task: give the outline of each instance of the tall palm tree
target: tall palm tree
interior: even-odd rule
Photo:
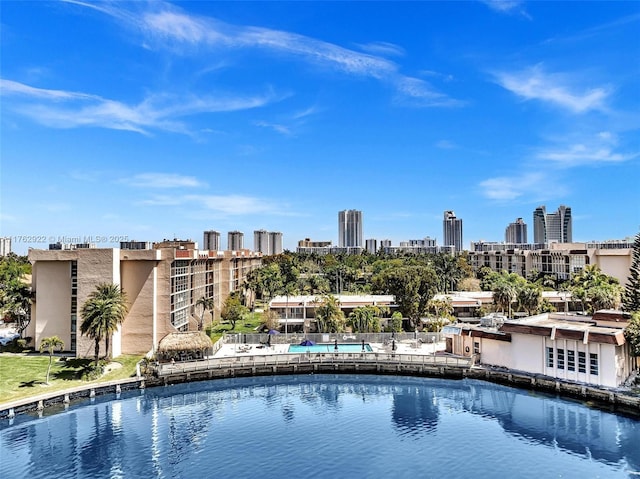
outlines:
[[[49,360],[47,372],[46,377],[46,384],[49,384],[50,371],[52,363],[52,357],[55,349],[58,348],[61,350],[64,348],[64,343],[59,337],[54,335],[54,336],[43,338],[40,345],[40,352],[47,351],[49,355]]]
[[[200,311],[198,317],[198,331],[204,330],[204,315],[207,310],[212,311],[214,307],[215,303],[214,298],[210,297],[211,298],[200,297],[196,302],[194,306],[195,309]]]
[[[326,295],[316,302],[315,316],[318,328],[318,332],[334,332],[338,333],[343,331],[345,320],[344,314],[340,307],[340,302],[336,296],[328,294]]]
[[[504,314],[506,308],[508,312],[508,317],[511,317],[511,304],[516,300],[517,296],[516,288],[512,285],[506,282],[501,282],[494,287],[493,294],[493,300],[496,307],[501,309]]]
[[[99,360],[100,342],[105,339],[106,355],[109,356],[110,339],[124,320],[128,311],[126,294],[121,290],[119,285],[113,284],[103,283],[96,286],[96,290],[92,292],[87,300],[83,305],[81,312],[82,320],[81,328],[81,333],[87,336],[95,341],[95,358],[96,366],[98,366]]]

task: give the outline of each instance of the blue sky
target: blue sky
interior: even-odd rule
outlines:
[[[226,231],[244,230],[246,247],[252,247],[254,229],[283,232],[285,248],[293,249],[301,238],[337,241],[337,212],[346,208],[363,210],[365,238],[390,239],[394,242],[431,236],[442,242],[442,211],[453,209],[464,224],[464,241],[504,241],[504,227],[520,216],[531,226],[532,211],[541,204],[553,211],[562,203],[572,208],[574,241],[618,239],[637,234],[640,224],[640,2],[178,2],[1,2],[1,236],[14,236],[13,251],[22,252],[62,236],[99,238],[102,247],[118,237],[152,241],[175,237],[202,240],[203,229]]]

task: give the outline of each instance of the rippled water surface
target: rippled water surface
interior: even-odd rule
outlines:
[[[156,388],[122,395],[119,399],[100,398],[75,405],[67,410],[40,418],[25,416],[0,422],[0,478],[21,478],[254,478],[491,478],[586,478],[640,477],[640,421],[584,407],[576,402],[473,380],[454,381],[422,378],[339,375],[305,375],[222,380]]]

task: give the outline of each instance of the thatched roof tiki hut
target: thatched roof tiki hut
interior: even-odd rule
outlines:
[[[172,359],[176,361],[184,361],[204,358],[207,352],[210,351],[213,345],[211,339],[202,331],[195,331],[193,332],[182,332],[170,333],[161,339],[158,346],[157,357],[159,361],[168,361]]]

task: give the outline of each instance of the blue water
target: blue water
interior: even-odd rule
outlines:
[[[640,422],[583,406],[576,402],[474,380],[461,381],[387,376],[329,375],[309,375],[248,378],[193,383],[124,393],[120,399],[97,398],[40,419],[21,415],[10,426],[8,419],[0,422],[0,475],[3,479],[24,478],[290,478],[506,478],[599,478],[633,477],[640,468]]]
[[[336,352],[335,347],[335,343],[328,344],[315,344],[311,346],[294,345],[290,345],[288,351],[290,353],[295,353],[312,352],[316,353],[327,352]],[[354,344],[344,343],[346,344],[338,344],[338,348],[337,352],[342,353],[353,353],[362,352],[362,343]],[[371,352],[373,351],[370,345],[365,343],[365,352]]]

